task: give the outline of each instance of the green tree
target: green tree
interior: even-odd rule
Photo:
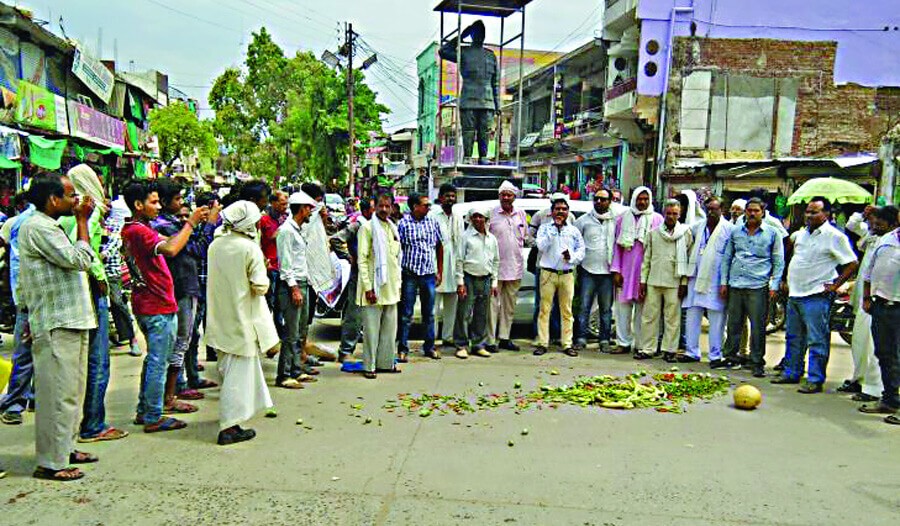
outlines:
[[[347,102],[344,75],[328,67],[309,52],[299,52],[289,59],[272,40],[265,28],[261,28],[248,47],[246,60],[243,69],[230,68],[216,79],[209,95],[210,106],[216,111],[215,130],[230,152],[228,166],[268,180],[297,176],[303,180],[336,181],[340,184],[346,181],[347,173],[348,137]],[[358,137],[370,131],[381,131],[381,115],[388,113],[388,108],[376,102],[376,95],[365,83],[361,73],[354,75],[355,94],[355,124]]]
[[[214,135],[212,121],[200,121],[195,113],[185,104],[179,101],[175,101],[169,105],[152,110],[149,115],[151,132],[158,137],[162,159],[168,164],[179,158],[193,154],[197,152],[200,156],[214,158],[217,154],[217,146]]]

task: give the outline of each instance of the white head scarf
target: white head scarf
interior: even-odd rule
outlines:
[[[242,200],[234,203],[225,208],[222,212],[223,222],[222,226],[225,232],[234,231],[255,239],[257,232],[257,224],[261,217],[261,213],[256,204],[249,201]]]
[[[690,189],[684,189],[681,193],[687,197],[687,208],[684,223],[689,226],[690,226],[700,221],[705,221],[706,217],[706,213],[699,204],[698,198],[696,192]]]
[[[746,209],[747,200],[743,199],[735,199],[737,200],[732,201],[731,205],[729,209],[732,208],[736,205],[740,207],[742,211]],[[735,223],[738,221],[739,217],[731,217],[732,222]]]
[[[622,225],[620,235],[618,239],[618,244],[626,249],[631,249],[636,241],[646,244],[647,237],[651,229],[653,214],[655,211],[652,203],[653,197],[652,191],[647,186],[640,186],[633,191],[630,204],[631,206],[631,213],[625,213],[622,218]],[[647,193],[649,197],[650,203],[646,209],[642,211],[637,209],[636,205],[638,196],[643,193]]]
[[[498,190],[498,194],[505,191],[509,191],[513,193],[518,197],[519,195],[519,190],[514,184],[509,181],[504,181],[500,186]]]
[[[107,210],[105,193],[101,181],[93,169],[86,164],[79,164],[70,169],[67,173],[67,177],[71,180],[76,190],[79,194],[90,196],[94,200],[96,209],[105,214]]]

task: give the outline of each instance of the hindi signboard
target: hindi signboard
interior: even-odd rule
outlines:
[[[121,120],[114,118],[87,106],[70,100],[68,104],[69,123],[72,136],[84,139],[100,145],[124,151],[125,145],[125,123]]]

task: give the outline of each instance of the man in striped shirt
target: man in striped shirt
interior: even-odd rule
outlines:
[[[433,316],[436,288],[442,281],[443,273],[443,251],[441,230],[437,222],[428,214],[431,204],[427,196],[414,193],[409,195],[408,203],[410,210],[399,223],[398,229],[402,252],[401,264],[402,274],[401,305],[401,319],[398,352],[400,362],[405,362],[409,351],[408,338],[416,296],[418,293],[421,304],[421,316],[426,332],[423,350],[425,356],[434,359],[441,359],[440,352],[434,349],[435,337]]]

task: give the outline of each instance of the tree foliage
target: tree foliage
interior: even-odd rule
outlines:
[[[149,115],[151,132],[158,137],[161,155],[164,161],[168,164],[178,158],[194,154],[195,150],[200,156],[214,158],[217,154],[217,147],[211,121],[200,121],[195,113],[184,103],[176,101],[168,105],[152,110]]]
[[[210,106],[216,111],[214,130],[230,151],[227,167],[250,173],[253,177],[271,180],[289,178],[344,183],[347,175],[348,131],[346,86],[344,74],[328,67],[309,52],[299,52],[288,59],[264,27],[260,29],[248,47],[245,63],[241,69],[230,68],[216,79],[209,95]],[[354,76],[354,119],[357,137],[364,137],[367,132],[381,132],[381,115],[389,112],[388,108],[376,102],[376,94],[366,85],[362,73],[356,72]]]

